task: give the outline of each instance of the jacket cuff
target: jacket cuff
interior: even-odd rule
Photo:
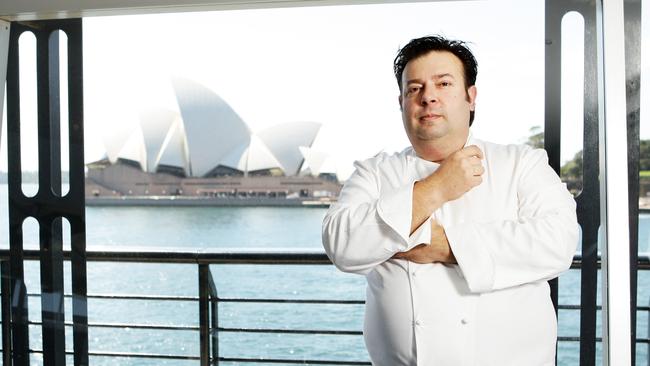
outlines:
[[[458,268],[461,273],[461,277],[464,277],[470,290],[475,293],[488,291],[492,290],[494,278],[494,263],[489,251],[483,246],[475,227],[469,223],[462,223],[462,224],[444,227],[448,242],[458,264]]]
[[[393,190],[382,191],[377,204],[377,211],[379,218],[396,233],[400,240],[396,242],[391,243],[387,249],[393,252],[403,251],[408,247],[412,216],[412,207],[413,187],[415,180],[408,184]]]
[[[429,245],[431,242],[431,218],[429,218],[423,222],[410,236],[408,242],[408,246],[407,250],[408,250],[416,246],[421,244],[425,244]]]

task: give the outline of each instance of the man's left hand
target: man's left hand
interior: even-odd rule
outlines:
[[[437,224],[436,220],[432,220],[432,228],[431,244],[421,244],[414,247],[408,251],[396,253],[392,258],[405,259],[417,263],[431,263],[435,262],[450,263],[456,263],[456,260],[450,247],[443,227]]]

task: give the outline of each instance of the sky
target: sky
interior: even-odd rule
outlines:
[[[468,42],[478,61],[477,108],[472,134],[476,137],[499,143],[523,143],[530,134],[531,128],[544,125],[544,0],[492,0],[448,2],[314,7],[84,18],[84,96],[86,162],[103,158],[105,141],[126,138],[138,125],[138,112],[152,108],[178,109],[170,84],[171,76],[187,77],[205,85],[223,98],[255,132],[287,121],[316,121],[323,125],[313,148],[329,155],[343,180],[351,173],[353,161],[370,157],[381,151],[399,151],[408,145],[397,100],[399,92],[392,71],[392,62],[398,49],[413,38],[429,34],[439,34]],[[580,15],[570,14],[565,17],[564,47],[567,56],[563,68],[563,138],[561,148],[562,161],[568,161],[581,147],[582,95]],[[34,89],[25,88],[23,111],[25,133],[23,145],[32,147],[22,157],[24,168],[34,171],[37,167],[35,127],[36,122]],[[0,170],[6,171],[6,125],[4,121],[0,154]],[[34,72],[21,74],[22,85],[35,85]],[[33,54],[33,44],[21,39],[26,57]],[[646,118],[642,113],[642,138],[649,138]],[[24,70],[35,70],[25,56]],[[648,95],[642,94],[642,106],[650,105]],[[647,41],[642,54],[649,54]]]

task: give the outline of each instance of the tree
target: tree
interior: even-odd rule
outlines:
[[[565,179],[581,179],[583,166],[582,149],[575,154],[573,158],[565,163],[561,168],[561,176]],[[650,171],[650,140],[640,140],[640,150],[639,165],[640,171]],[[530,135],[525,143],[530,146],[537,148],[544,148],[544,132],[542,131],[540,126],[534,126],[529,129]]]
[[[640,155],[639,157],[640,171],[646,171],[650,170],[650,140],[640,140]]]
[[[540,126],[534,126],[529,129],[530,135],[525,143],[530,146],[536,148],[544,148],[544,131],[542,131]]]
[[[561,168],[561,175],[566,178],[581,178],[583,166],[582,149],[575,154],[572,160],[566,162]],[[640,140],[640,145],[639,168],[640,171],[650,171],[650,140]]]
[[[574,156],[572,160],[568,161],[562,166],[560,170],[561,172],[561,176],[566,179],[577,179],[582,177],[583,167],[583,161],[582,150],[579,150]]]
[[[566,179],[573,179],[580,178],[582,174],[583,163],[582,154],[582,149],[576,153],[572,160],[565,163],[561,168],[561,176]],[[534,126],[529,129],[530,135],[525,143],[530,146],[536,148],[544,148],[544,132],[540,126]],[[650,164],[650,159],[648,159],[648,163]]]

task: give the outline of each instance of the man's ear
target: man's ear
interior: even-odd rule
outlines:
[[[468,97],[468,101],[470,104],[470,110],[473,111],[475,110],[475,104],[477,93],[477,89],[475,85],[473,85],[469,87],[467,91]]]

